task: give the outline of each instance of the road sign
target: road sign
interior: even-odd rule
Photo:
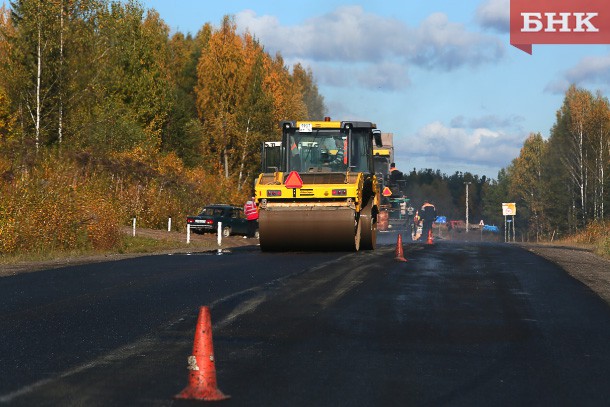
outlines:
[[[516,215],[516,204],[514,203],[502,203],[502,206],[503,216],[512,216]]]
[[[483,220],[482,219],[479,223],[479,226],[484,226],[485,225]]]
[[[382,193],[383,196],[387,197],[392,195],[392,192],[389,187],[385,187]]]

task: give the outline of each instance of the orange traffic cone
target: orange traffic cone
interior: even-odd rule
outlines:
[[[433,244],[433,241],[432,230],[429,230],[428,233],[428,235],[427,239],[426,244]]]
[[[216,374],[213,349],[210,311],[208,306],[202,306],[199,313],[195,335],[192,355],[188,359],[189,381],[187,387],[174,397],[178,399],[201,400],[214,401],[227,399],[231,396],[224,395],[217,387]]]
[[[395,260],[398,261],[406,262],[408,260],[404,257],[402,239],[401,233],[398,233],[397,243],[396,247],[395,256]]]

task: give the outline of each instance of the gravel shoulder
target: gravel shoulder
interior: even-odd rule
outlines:
[[[520,243],[519,245],[532,252],[553,262],[563,268],[566,272],[586,285],[603,299],[610,305],[610,260],[601,257],[593,253],[593,249],[585,246],[579,247],[563,245],[535,244]]]
[[[52,268],[57,268],[89,263],[118,260],[141,256],[158,254],[198,252],[221,249],[226,250],[237,247],[257,245],[257,240],[240,236],[232,236],[228,238],[223,238],[221,246],[217,245],[217,238],[215,234],[191,234],[191,242],[187,245],[185,232],[170,232],[162,230],[146,229],[137,229],[136,235],[149,238],[173,242],[174,247],[170,249],[151,253],[131,253],[121,254],[109,253],[83,256],[67,257],[44,261],[21,262],[13,264],[0,264],[0,277]],[[561,245],[517,243],[522,247],[557,264],[572,276],[586,285],[610,305],[610,260],[599,257],[593,253],[592,248]],[[132,229],[127,227],[122,230],[127,235],[132,235]]]

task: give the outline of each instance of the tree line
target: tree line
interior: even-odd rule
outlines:
[[[599,91],[595,93],[572,85],[566,92],[561,106],[556,113],[556,119],[546,140],[540,133],[532,133],[525,141],[518,156],[508,166],[499,173],[496,187],[516,203],[523,213],[518,218],[521,229],[531,239],[550,239],[580,232],[592,225],[603,224],[608,214],[610,199],[608,192],[610,185],[610,103]]]
[[[15,0],[0,9],[0,253],[28,250],[62,250],[83,247],[113,247],[120,239],[117,230],[133,216],[141,218],[139,225],[159,227],[171,216],[178,220],[213,201],[239,203],[251,193],[253,179],[259,173],[261,140],[279,138],[278,122],[284,119],[323,119],[326,109],[311,70],[297,64],[288,67],[279,53],[271,56],[251,33],[238,34],[233,17],[225,16],[217,27],[206,22],[196,34],[172,32],[155,10],[145,10],[137,0]]]
[[[1,8],[0,20],[0,147],[18,161],[26,161],[43,149],[87,150],[100,154],[137,149],[147,156],[174,153],[188,166],[200,166],[221,172],[225,177],[251,178],[256,165],[251,164],[259,148],[259,141],[277,131],[277,122],[284,118],[322,118],[325,108],[311,71],[298,64],[289,69],[279,53],[271,57],[251,34],[237,35],[233,18],[226,16],[217,29],[207,22],[196,35],[171,32],[155,10],[145,10],[137,1],[77,0],[19,0],[10,2],[10,9]]]
[[[465,183],[469,182],[469,218],[475,221],[484,220],[486,224],[503,225],[502,202],[515,202],[517,209],[517,238],[528,241],[549,240],[579,233],[591,227],[604,227],[610,204],[610,103],[599,91],[595,93],[572,85],[566,92],[562,104],[556,112],[556,119],[547,138],[538,133],[532,133],[525,140],[519,154],[507,167],[500,170],[496,180],[467,173],[457,172],[451,176],[429,169],[412,171],[407,177],[408,195],[417,203],[427,197],[433,199],[442,213],[453,219],[465,219]]]

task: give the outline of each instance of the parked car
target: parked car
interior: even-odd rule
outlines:
[[[204,232],[216,233],[218,228],[218,222],[222,222],[222,233],[223,237],[227,237],[231,235],[241,235],[248,236],[249,232],[248,224],[242,207],[225,204],[206,205],[199,214],[195,216],[188,216],[186,221],[192,231],[196,233],[206,233]],[[258,238],[258,221],[256,221],[256,227],[254,235],[248,237],[253,237]]]

